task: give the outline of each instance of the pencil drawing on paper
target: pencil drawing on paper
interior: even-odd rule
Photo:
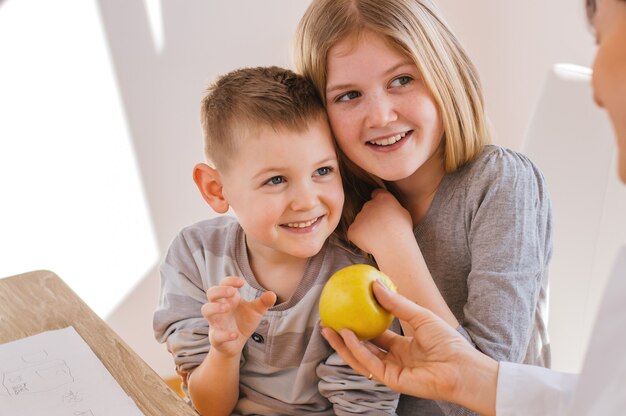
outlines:
[[[81,416],[127,415],[142,416],[141,412],[116,381],[84,340],[72,326],[61,329],[45,331],[38,334],[6,343],[0,345],[0,416],[13,415]]]
[[[21,357],[21,364],[14,368],[7,370],[0,369],[2,373],[2,385],[11,396],[17,396],[25,394],[30,394],[48,391],[55,389],[65,384],[75,382],[70,369],[65,361],[60,359],[47,361],[48,355],[46,351],[41,351],[40,353],[25,355]]]
[[[77,411],[73,413],[73,416],[94,416],[93,412],[91,410],[87,410],[85,411]]]
[[[69,404],[79,403],[83,401],[83,398],[81,394],[70,390],[63,394],[62,398],[64,403]]]

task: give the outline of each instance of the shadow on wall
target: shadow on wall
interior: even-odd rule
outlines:
[[[161,257],[177,232],[184,226],[214,215],[196,191],[191,174],[194,165],[203,160],[199,107],[206,85],[219,74],[244,66],[273,65],[289,66],[291,41],[298,21],[308,4],[308,0],[276,0],[268,3],[240,0],[225,2],[192,1],[180,2],[151,1],[159,7],[163,42],[162,51],[158,48],[152,34],[145,1],[98,0],[98,5],[127,120]],[[154,266],[133,291],[107,318],[109,325],[163,377],[174,374],[173,363],[165,348],[154,340],[152,330],[152,313],[158,300],[159,286],[158,264]]]

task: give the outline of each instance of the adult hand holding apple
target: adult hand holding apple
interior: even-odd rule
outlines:
[[[356,264],[343,268],[332,275],[325,285],[321,293],[319,306],[320,312],[320,318],[323,325],[336,331],[343,329],[351,329],[360,340],[369,340],[383,333],[389,326],[393,320],[394,316],[383,308],[377,301],[373,293],[373,284],[377,280],[395,293],[396,287],[389,277],[374,267],[364,264]]]

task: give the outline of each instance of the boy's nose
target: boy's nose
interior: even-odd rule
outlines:
[[[383,94],[378,94],[378,95],[371,97],[369,101],[368,111],[366,117],[367,127],[373,128],[382,127],[393,121],[397,120],[397,114],[394,108],[393,102]]]
[[[291,208],[296,211],[304,211],[309,210],[313,208],[317,205],[318,200],[318,196],[315,187],[311,184],[302,184],[294,190],[292,197]]]

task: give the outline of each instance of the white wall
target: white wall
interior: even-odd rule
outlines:
[[[592,92],[589,71],[561,65],[550,73],[544,86],[539,104],[533,112],[523,150],[541,169],[550,188],[553,211],[554,248],[550,266],[550,308],[549,331],[552,341],[553,367],[569,371],[578,372],[587,348],[586,341],[591,333],[600,299],[620,247],[626,243],[626,223],[622,214],[626,211],[626,188],[619,181],[616,174],[616,149],[613,131],[606,113],[588,99]]]
[[[52,268],[93,306],[94,302],[104,303],[96,309],[112,326],[156,371],[165,376],[173,374],[170,356],[152,339],[151,316],[158,294],[158,260],[180,227],[213,214],[198,194],[191,179],[192,166],[203,159],[197,108],[207,82],[217,75],[237,67],[275,64],[288,66],[291,36],[309,0],[160,1],[156,0],[10,0],[0,4],[0,185],[5,202],[0,220],[0,277],[38,268]],[[480,0],[464,1],[440,0],[441,7],[478,66],[485,86],[488,111],[498,134],[497,143],[520,149],[525,130],[550,64],[560,61],[588,65],[594,48],[584,22],[582,0],[524,1]],[[103,288],[113,289],[111,297],[103,296]]]
[[[95,3],[82,2],[10,1],[0,5],[0,187],[3,202],[0,211],[0,275],[14,274],[32,269],[49,268],[64,276],[94,309],[103,315],[110,312],[121,299],[120,295],[128,292],[158,257],[153,227],[117,87]]]
[[[527,124],[548,72],[553,64],[564,62],[587,66],[591,65],[594,50],[594,42],[587,25],[584,13],[583,0],[528,0],[524,1],[498,0],[438,0],[438,4],[455,32],[465,46],[478,68],[485,90],[486,106],[496,133],[497,143],[517,150],[521,147]]]

